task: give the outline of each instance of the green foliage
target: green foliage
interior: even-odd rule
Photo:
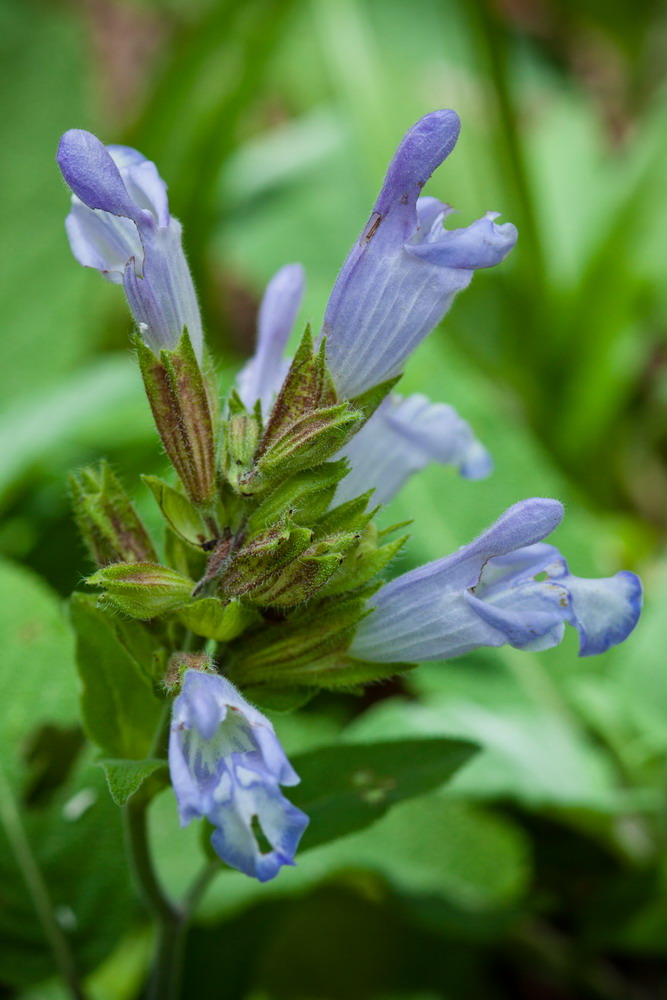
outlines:
[[[125,805],[129,798],[137,792],[146,781],[160,772],[157,776],[162,779],[162,783],[167,783],[167,768],[164,760],[155,758],[145,758],[141,760],[115,759],[104,758],[98,762],[104,770],[111,796],[116,805],[121,806]]]
[[[77,640],[76,662],[81,683],[81,707],[85,729],[89,737],[104,753],[112,758],[139,760],[148,754],[162,711],[162,706],[145,674],[145,669],[122,641],[110,615],[97,607],[94,598],[81,594],[74,594],[71,604],[71,617]]]
[[[392,806],[403,799],[417,796],[442,784],[475,754],[476,746],[470,743],[435,739],[380,743],[358,746],[344,745],[325,748],[295,758],[294,765],[301,778],[301,783],[291,795],[292,801],[309,815],[310,822],[302,841],[302,848],[315,847],[365,827],[379,818]]]
[[[0,795],[0,877],[3,888],[0,906],[0,966],[3,983],[24,987],[55,973],[54,959],[46,939],[33,892],[27,888],[26,865],[32,865],[43,882],[77,960],[84,970],[95,967],[126,927],[130,897],[117,812],[106,791],[101,773],[92,765],[78,735],[78,701],[72,637],[58,601],[36,577],[17,567],[0,563],[0,622],[3,638],[2,705]]]

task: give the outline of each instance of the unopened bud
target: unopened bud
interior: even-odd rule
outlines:
[[[140,620],[148,620],[181,608],[190,603],[193,584],[189,578],[168,567],[155,563],[136,563],[132,564],[117,564],[105,567],[87,579],[87,584],[103,587],[104,593],[101,599],[107,602],[120,611]]]
[[[157,428],[166,451],[192,503],[202,510],[210,509],[214,503],[216,486],[216,456],[215,423],[207,386],[186,330],[175,350],[161,350],[159,358],[137,338],[136,347],[144,383]]]
[[[75,518],[80,532],[94,562],[99,566],[123,562],[147,562],[156,561],[157,557],[148,533],[139,518],[129,497],[105,460],[96,467],[85,467],[70,475],[70,488]]]

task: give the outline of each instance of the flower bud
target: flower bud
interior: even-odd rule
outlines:
[[[128,496],[106,461],[101,461],[98,467],[85,467],[70,475],[70,488],[76,522],[93,561],[102,567],[111,563],[155,561],[157,557],[151,541]]]

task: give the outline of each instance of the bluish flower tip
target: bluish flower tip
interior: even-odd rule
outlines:
[[[165,184],[153,163],[136,150],[122,146],[106,146],[93,134],[73,128],[61,137],[57,157],[62,173],[73,194],[71,211],[66,220],[66,228],[73,254],[82,265],[96,269],[110,282],[123,285],[141,336],[149,347],[157,353],[163,348],[174,349],[186,327],[198,357],[202,356],[203,340],[200,316],[192,280],[182,248],[180,223],[169,214]]]
[[[461,126],[457,115],[449,109],[424,115],[404,136],[391,163],[369,220],[339,273],[326,309],[322,331],[327,338],[327,359],[340,396],[351,399],[378,384],[401,373],[409,355],[445,315],[457,292],[468,286],[476,269],[495,266],[506,257],[516,242],[516,228],[509,223],[496,225],[497,213],[487,213],[465,229],[445,230],[442,223],[450,207],[430,198],[420,207],[422,191],[432,173],[454,149]]]

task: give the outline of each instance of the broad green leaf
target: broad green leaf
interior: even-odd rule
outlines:
[[[0,792],[4,797],[0,827],[0,965],[3,983],[28,985],[55,973],[54,963],[18,862],[6,834],[7,817],[19,809],[21,837],[42,876],[61,919],[71,924],[70,935],[75,954],[85,971],[98,962],[126,926],[130,892],[116,810],[107,793],[101,774],[82,754],[83,743],[78,722],[78,697],[73,638],[59,600],[32,573],[7,563],[0,563],[0,631],[3,637],[3,668],[0,674],[1,709],[0,750],[4,779]]]
[[[414,739],[401,742],[388,742],[363,745],[338,745],[317,750],[295,757],[292,763],[302,782],[290,793],[290,799],[310,816],[310,822],[302,841],[302,850],[322,844],[360,829],[372,823],[399,801],[421,794],[442,784],[476,754],[475,744],[460,741],[439,739],[425,740]]]
[[[0,702],[2,706],[2,724],[0,728],[0,747],[2,759],[8,761],[24,751],[28,736],[45,724],[66,727],[77,723],[77,696],[73,638],[57,599],[38,578],[26,570],[8,563],[0,562],[0,633],[2,637],[2,669],[0,673]],[[13,766],[8,771],[8,778],[12,784],[19,778]]]
[[[313,689],[303,688],[283,688],[276,686],[267,685],[244,688],[243,695],[252,703],[267,711],[281,713],[291,713],[311,701],[317,692]]]
[[[123,806],[132,795],[142,786],[145,781],[162,768],[165,773],[159,777],[166,777],[166,763],[163,759],[149,758],[141,760],[122,760],[106,759],[100,760],[99,764],[104,770],[111,795],[116,805]]]
[[[162,704],[155,694],[142,669],[119,640],[108,613],[98,608],[93,597],[75,593],[71,600],[71,615],[77,638],[77,664],[82,687],[81,704],[86,732],[105,754],[113,758],[141,760],[148,752],[162,712]]]
[[[133,903],[133,892],[125,858],[120,815],[109,794],[101,771],[86,759],[54,794],[47,804],[40,807],[23,807],[21,821],[24,848],[30,852],[39,871],[59,922],[69,941],[76,962],[83,973],[95,968],[126,930]],[[0,964],[3,984],[30,985],[56,973],[54,960],[19,866],[0,822],[0,879],[2,883],[2,904],[0,908]]]
[[[507,797],[532,807],[547,806],[582,807],[606,811],[618,809],[623,801],[609,757],[588,738],[577,719],[554,697],[553,701],[537,699],[535,689],[526,691],[492,654],[487,658],[470,659],[423,667],[410,675],[410,684],[423,692],[422,702],[400,698],[388,699],[369,710],[349,727],[346,734],[352,741],[367,740],[371,743],[390,730],[397,739],[422,735],[469,739],[480,745],[481,752],[452,782],[453,793],[487,799]],[[520,659],[519,667],[529,671],[531,654],[513,650]]]
[[[304,892],[343,873],[345,878],[382,898],[384,882],[406,899],[414,901],[443,902],[463,915],[492,913],[516,905],[527,890],[531,869],[529,845],[521,829],[511,821],[480,806],[446,799],[441,793],[432,793],[399,803],[371,827],[311,850],[297,852],[295,868],[281,871],[279,878],[258,888],[237,872],[225,870],[212,886],[202,904],[201,915],[205,920],[225,915],[258,899],[279,898]]]

